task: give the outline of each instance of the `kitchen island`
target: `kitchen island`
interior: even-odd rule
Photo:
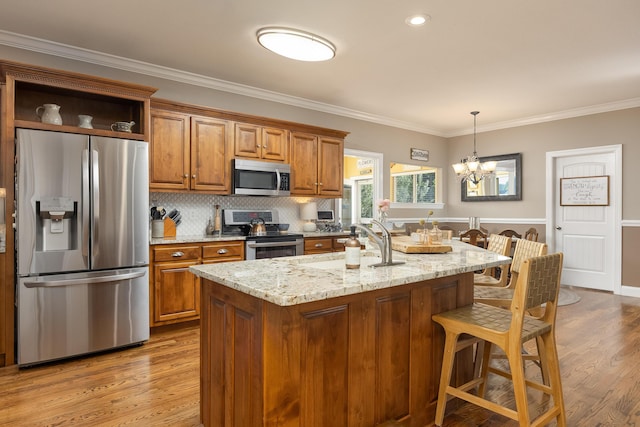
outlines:
[[[394,261],[407,261],[403,265],[375,268],[367,266],[379,261],[378,251],[362,251],[362,268],[348,271],[344,266],[344,253],[336,253],[194,266],[189,269],[201,278],[201,415],[204,426],[373,426],[394,418],[409,426],[427,426],[434,417],[444,339],[444,334],[431,320],[432,314],[473,303],[473,271],[508,263],[511,259],[459,242],[451,242],[454,251],[444,254],[411,255],[394,252]],[[460,363],[458,375],[467,376],[471,368],[469,352],[466,363]]]

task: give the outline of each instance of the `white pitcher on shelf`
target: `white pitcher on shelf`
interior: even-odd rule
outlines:
[[[44,104],[36,108],[36,113],[41,119],[42,123],[54,124],[58,125],[62,125],[62,118],[59,112],[61,107],[56,104]]]

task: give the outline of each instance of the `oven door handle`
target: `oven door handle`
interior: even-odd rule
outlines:
[[[274,242],[256,243],[258,242],[247,241],[246,245],[250,248],[276,247],[291,246],[295,246],[299,244],[300,244],[300,239],[295,241]]]

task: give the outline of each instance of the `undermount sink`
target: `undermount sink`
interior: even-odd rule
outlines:
[[[345,268],[345,260],[343,256],[341,258],[324,261],[319,261],[304,263],[305,267],[309,267],[321,269],[335,270],[339,270]],[[362,256],[360,259],[360,264],[361,268],[368,267],[371,265],[376,264],[381,262],[381,258],[378,256]]]

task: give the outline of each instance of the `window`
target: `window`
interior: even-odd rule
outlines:
[[[375,215],[375,202],[382,198],[382,154],[378,153],[355,150],[345,149],[344,164],[344,189],[343,198],[339,200],[337,209],[342,213],[342,221],[343,227],[347,227],[352,223],[369,222]]]
[[[413,204],[417,203],[428,204],[433,204],[438,202],[438,186],[437,178],[439,173],[438,169],[422,166],[391,163],[391,198],[392,202],[399,203]]]
[[[366,180],[357,180],[356,182],[358,202],[360,212],[359,213],[359,218],[373,218],[373,206],[374,202],[373,197],[373,179],[368,179]]]

